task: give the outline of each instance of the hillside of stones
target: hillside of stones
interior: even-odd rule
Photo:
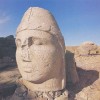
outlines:
[[[66,63],[66,69],[67,75],[66,73],[67,79],[67,88],[69,92],[69,99],[67,100],[100,100],[100,85],[99,87],[100,81],[100,46],[99,46],[92,42],[85,42],[77,46],[66,46],[66,53],[65,57]],[[4,97],[12,94],[14,91],[16,87],[15,82],[20,76],[20,74],[17,68],[17,66],[15,56],[16,48],[15,43],[15,39],[11,34],[10,36],[4,37],[0,37],[0,94],[4,95]],[[75,74],[76,74],[75,71],[77,72],[79,79],[78,81],[78,79]],[[8,91],[5,90],[7,89]]]
[[[11,66],[16,66],[15,54],[16,48],[15,43],[15,39],[13,35],[9,35],[11,36],[4,37],[0,37],[0,69],[1,69]]]
[[[100,46],[97,46],[95,43],[91,42],[86,42],[82,43],[80,46],[74,47],[66,47],[66,64],[67,74],[68,72],[67,77],[68,75],[67,80],[70,82],[66,84],[68,85],[67,86],[69,93],[69,99],[67,100],[100,100]],[[79,77],[79,81],[75,84],[72,84],[72,80],[70,79],[74,79],[76,78],[74,74],[75,67],[74,69],[73,65],[75,62],[76,69]]]

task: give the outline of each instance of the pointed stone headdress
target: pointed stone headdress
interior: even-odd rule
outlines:
[[[19,26],[18,26],[16,34],[17,34],[22,31],[27,30],[38,30],[48,32],[51,34],[56,36],[63,49],[64,49],[64,41],[62,35],[58,26],[53,16],[49,11],[42,8],[36,7],[30,7],[25,13],[23,17]]]

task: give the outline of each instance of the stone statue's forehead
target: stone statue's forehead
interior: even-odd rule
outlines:
[[[54,39],[54,36],[53,35],[48,33],[48,32],[39,31],[35,30],[24,30],[26,31],[21,31],[20,33],[16,35],[16,39],[26,39],[30,37],[39,38],[49,40]]]

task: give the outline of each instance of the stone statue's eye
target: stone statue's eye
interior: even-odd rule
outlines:
[[[16,39],[16,46],[19,47],[21,46],[21,40],[20,39]]]
[[[42,45],[43,44],[42,41],[37,39],[38,40],[34,40],[34,44],[37,45]]]

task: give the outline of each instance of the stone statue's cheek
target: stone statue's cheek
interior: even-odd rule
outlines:
[[[21,48],[17,48],[16,53],[16,57],[21,59]]]
[[[30,50],[30,58],[32,59],[39,58],[40,60],[41,57],[45,58],[50,57],[50,58],[55,55],[58,53],[55,51],[57,51],[55,47],[53,46],[51,46],[47,45],[49,46],[45,46],[41,45],[43,46],[32,45],[29,50]]]

